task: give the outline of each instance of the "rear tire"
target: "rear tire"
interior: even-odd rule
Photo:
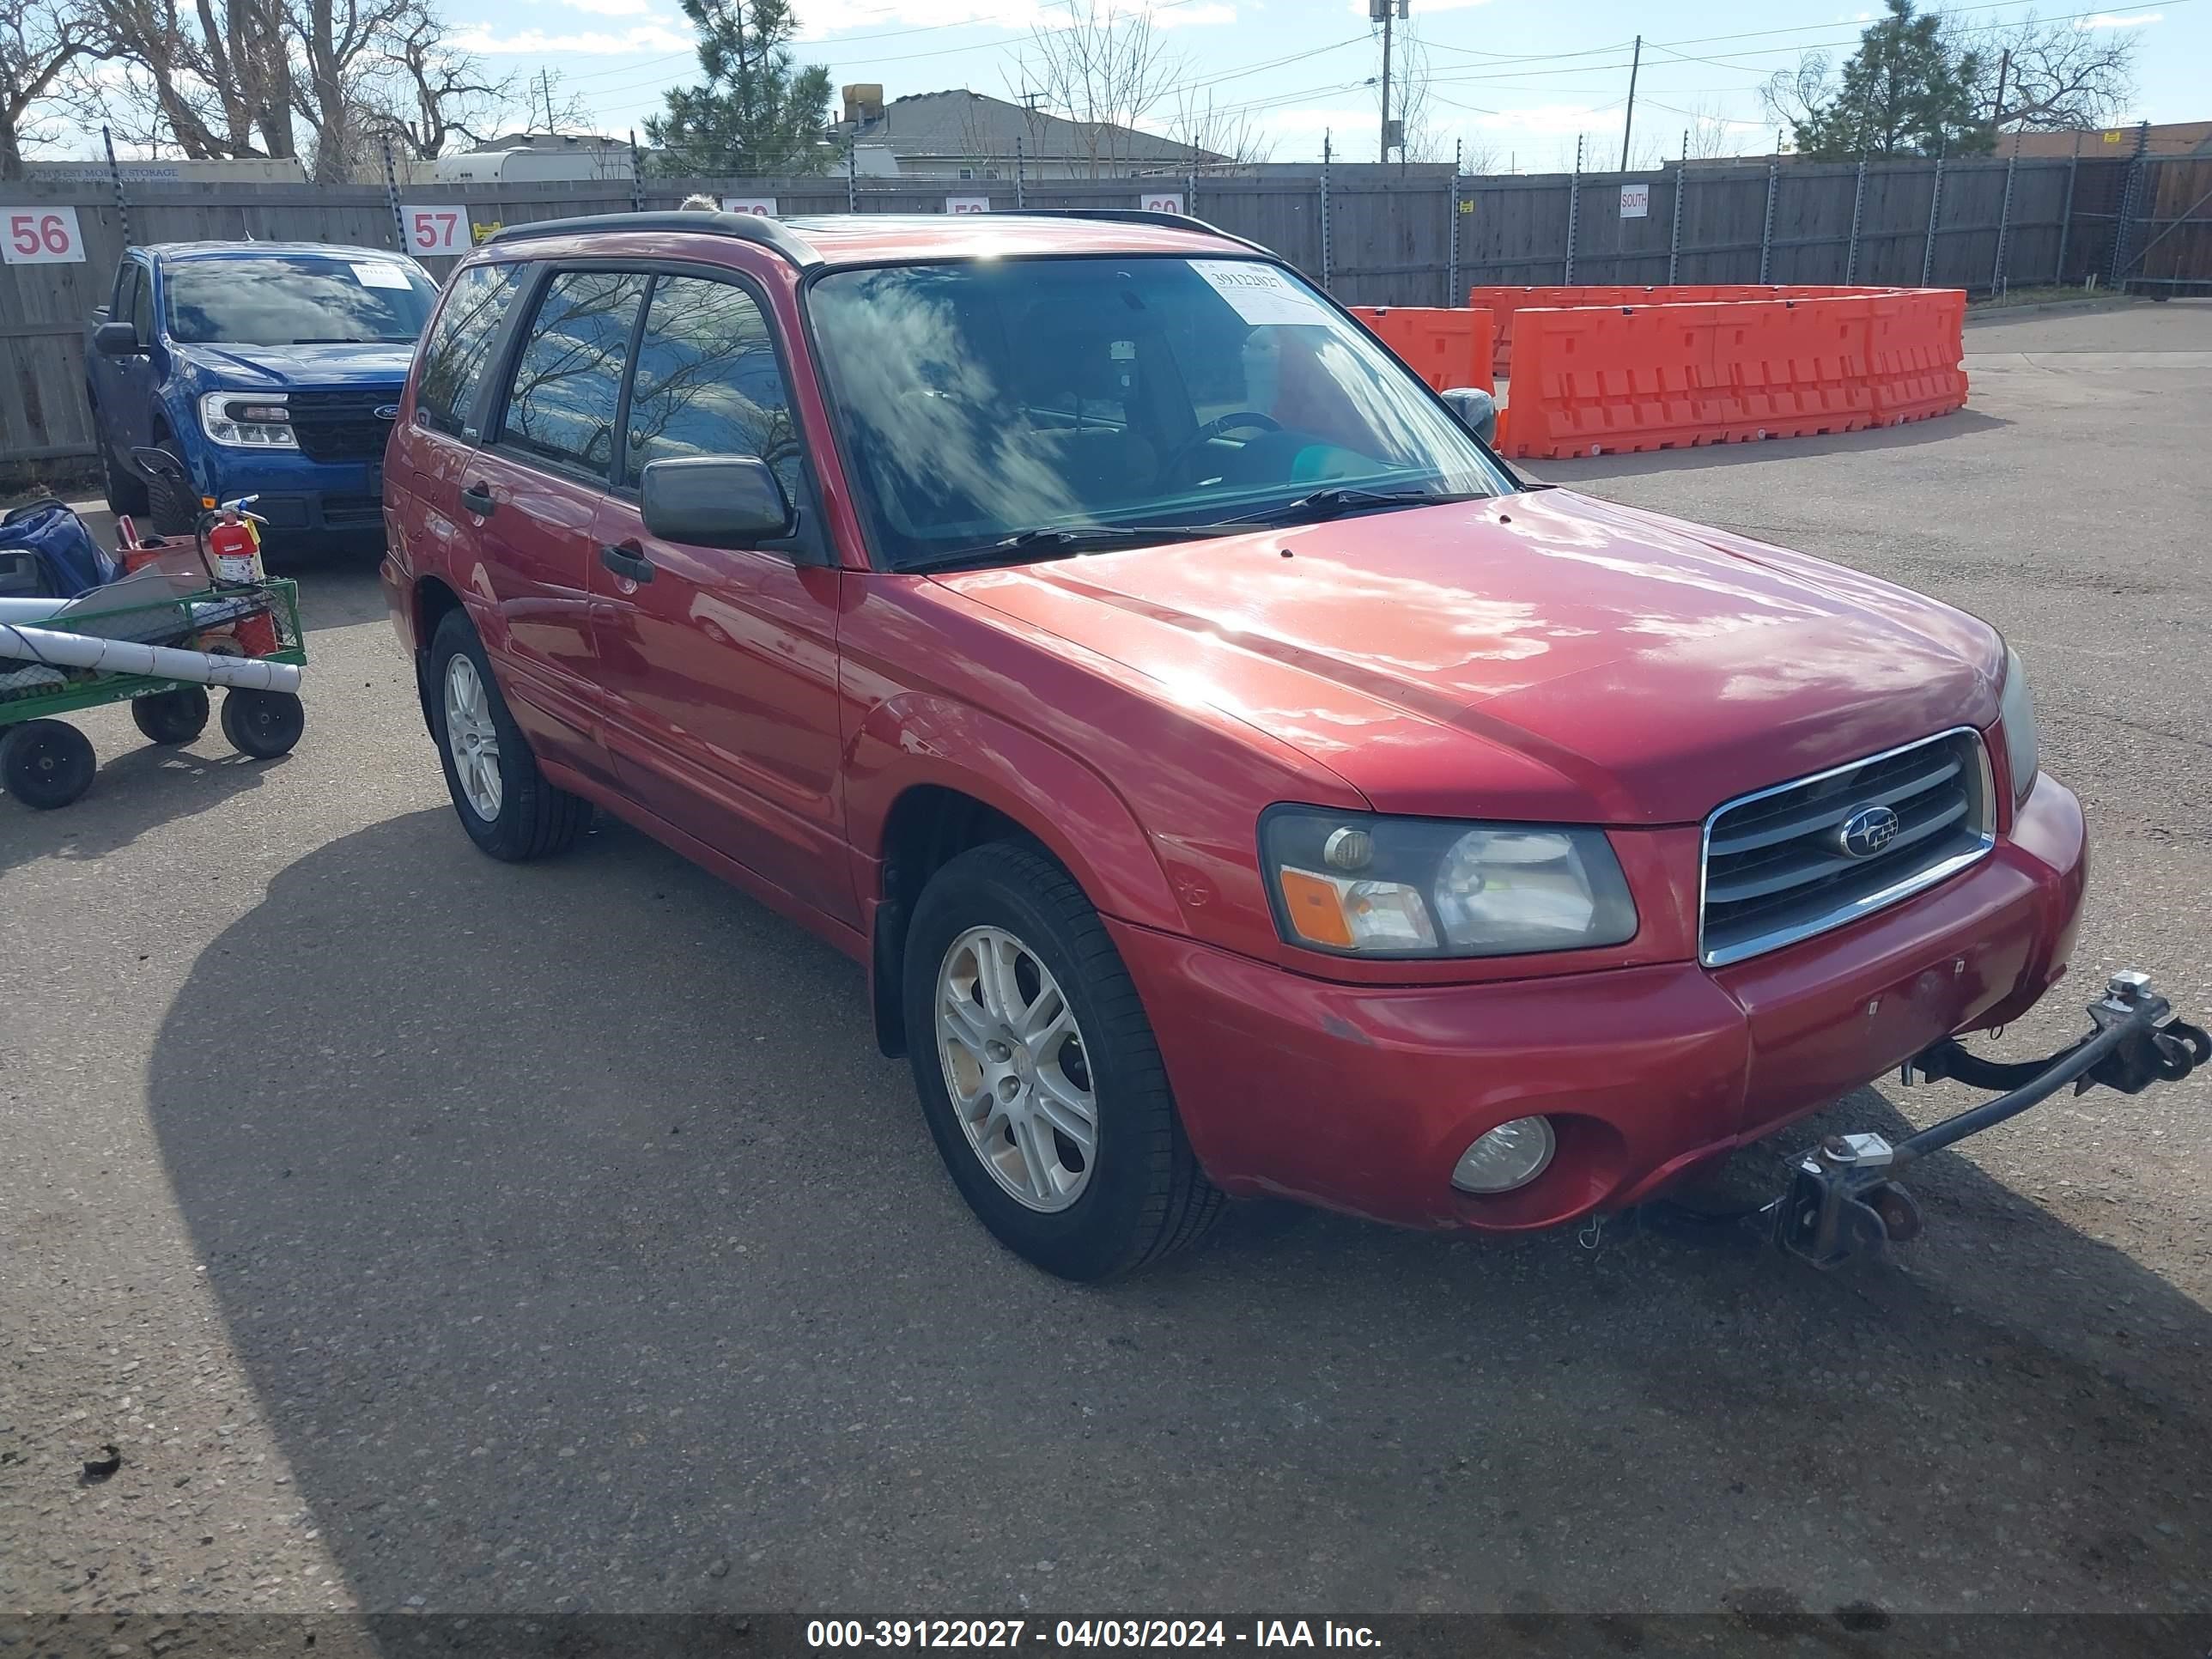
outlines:
[[[483,647],[465,612],[456,609],[442,617],[433,640],[429,663],[428,712],[450,796],[464,828],[482,851],[504,861],[527,861],[564,852],[590,827],[592,804],[546,781],[499,690]]]
[[[925,1115],[949,1174],[978,1217],[1004,1245],[1044,1270],[1078,1282],[1102,1281],[1147,1266],[1197,1240],[1218,1218],[1226,1200],[1204,1176],[1181,1125],[1156,1041],[1133,984],[1098,915],[1072,877],[1036,846],[1004,841],[969,850],[938,870],[920,897],[908,930],[903,972],[906,1043]],[[1005,963],[1000,995],[986,991],[987,959]],[[1081,1106],[1070,1107],[1071,1096],[1089,1104],[1089,1146],[1081,1143]],[[1031,1030],[1057,1030],[1058,1037],[1024,1042]]]
[[[132,717],[140,732],[153,744],[173,746],[190,743],[204,731],[210,717],[210,701],[206,690],[198,686],[185,686],[132,699],[131,705]]]
[[[0,778],[7,791],[27,807],[49,811],[70,804],[83,794],[94,778],[97,762],[90,741],[75,727],[59,720],[42,719],[27,721],[9,728],[0,739]]]
[[[222,708],[221,726],[225,737],[237,750],[258,759],[272,759],[290,752],[304,732],[304,708],[296,694],[236,687],[228,691]]]

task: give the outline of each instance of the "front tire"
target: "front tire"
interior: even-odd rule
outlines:
[[[1075,1281],[1101,1281],[1146,1267],[1199,1238],[1226,1202],[1200,1169],[1178,1118],[1160,1054],[1135,988],[1098,915],[1067,872],[1031,844],[1006,842],[974,848],[945,864],[924,889],[908,933],[903,978],[907,1044],[926,1119],[947,1170],[973,1210],[1002,1243],[1044,1270]]]
[[[200,510],[198,498],[191,493],[189,470],[173,439],[164,437],[156,447],[174,459],[180,478],[165,472],[153,476],[147,483],[148,507],[155,531],[163,538],[194,536]]]
[[[105,499],[112,513],[134,518],[148,513],[149,505],[147,484],[126,463],[120,463],[103,436],[100,440]]]
[[[91,743],[74,726],[58,720],[40,718],[9,727],[0,739],[0,782],[25,805],[40,810],[52,810],[69,805],[82,796],[93,781],[97,763]]]
[[[588,829],[592,810],[590,803],[546,781],[500,692],[481,641],[463,611],[453,611],[441,619],[432,642],[429,683],[431,721],[449,793],[464,828],[482,851],[504,861],[527,861],[565,851]]]

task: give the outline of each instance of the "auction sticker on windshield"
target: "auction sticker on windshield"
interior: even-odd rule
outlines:
[[[410,286],[405,272],[397,265],[378,262],[374,263],[354,263],[351,268],[358,282],[365,287],[405,290]]]
[[[1252,324],[1315,324],[1328,321],[1328,313],[1311,296],[1297,289],[1275,267],[1252,261],[1191,259],[1190,268],[1215,289],[1244,321]]]

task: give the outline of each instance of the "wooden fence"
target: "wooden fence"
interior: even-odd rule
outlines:
[[[1669,167],[1657,173],[1451,178],[1370,165],[1320,167],[1309,176],[1173,177],[1072,181],[800,179],[756,180],[628,179],[538,185],[358,186],[17,183],[0,186],[0,229],[16,213],[73,208],[82,237],[82,263],[0,265],[0,465],[93,453],[81,345],[86,319],[106,297],[124,246],[200,240],[303,240],[389,249],[403,246],[398,206],[454,206],[475,228],[580,214],[676,206],[687,193],[774,198],[783,217],[848,211],[942,213],[950,196],[985,197],[993,210],[1137,205],[1164,192],[1182,194],[1187,212],[1273,249],[1349,304],[1459,304],[1472,283],[1850,283],[1953,287],[1974,291],[2097,278],[2166,291],[2212,282],[2212,160],[2099,159]],[[454,256],[422,260],[442,277]]]

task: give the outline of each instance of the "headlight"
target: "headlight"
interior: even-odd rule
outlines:
[[[2039,766],[2039,737],[2032,696],[2025,668],[2017,653],[2008,646],[1999,714],[2007,750],[2015,805],[2025,800],[2036,779]]]
[[[1271,808],[1261,822],[1261,854],[1285,941],[1325,952],[1373,957],[1467,957],[1583,948],[1625,942],[1637,933],[1637,912],[1606,836],[1594,829],[1386,817],[1296,806]]]
[[[199,400],[201,425],[208,438],[217,445],[239,447],[297,449],[297,441],[290,425],[285,395],[218,392],[204,394]]]

